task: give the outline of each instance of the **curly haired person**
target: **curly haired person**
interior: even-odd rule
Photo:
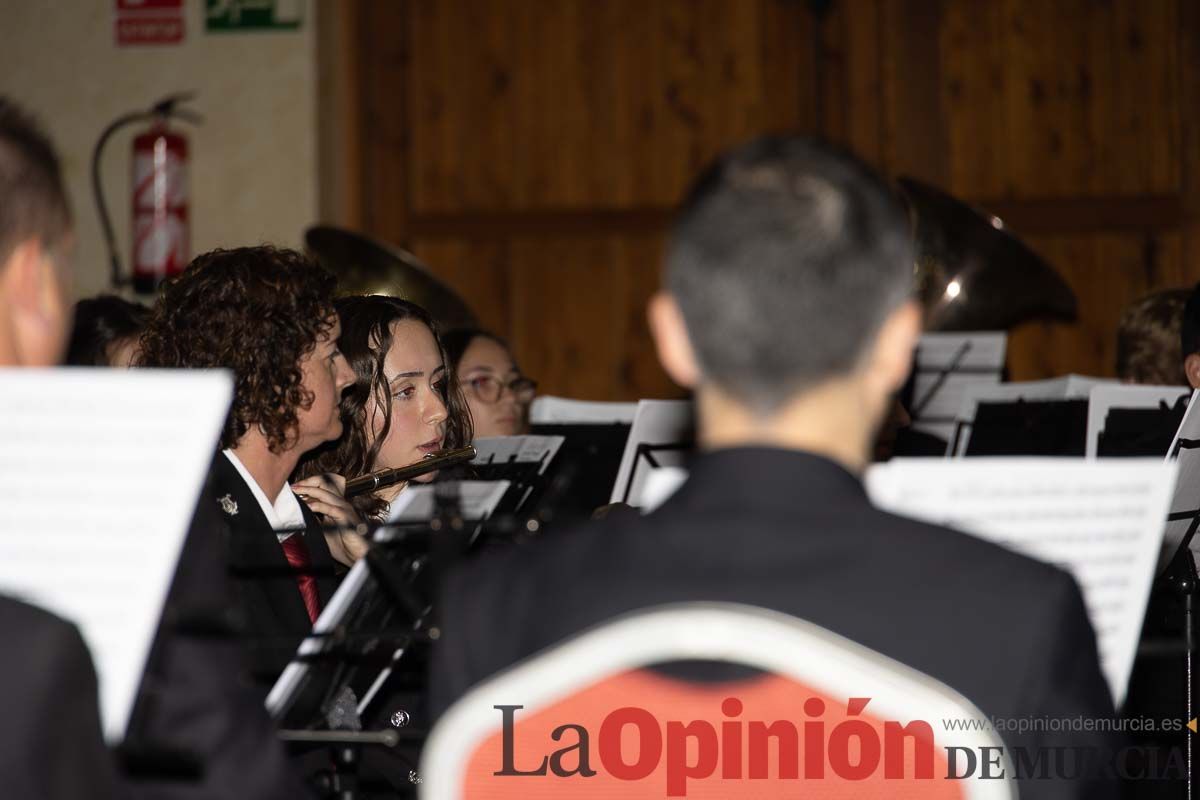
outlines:
[[[274,680],[335,590],[334,560],[346,560],[340,535],[323,536],[317,517],[287,482],[302,454],[341,435],[339,400],[355,375],[337,347],[340,326],[333,301],[335,278],[296,251],[262,246],[214,251],[197,257],[181,275],[166,285],[140,342],[141,366],[226,369],[234,373],[234,399],[221,436],[222,453],[215,458],[207,489],[228,529],[228,559],[238,580],[240,606],[250,638],[256,678],[265,684]]]

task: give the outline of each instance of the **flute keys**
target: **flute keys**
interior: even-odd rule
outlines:
[[[399,728],[407,727],[411,721],[411,715],[406,711],[402,709],[396,711],[390,718],[391,723],[394,727]]]

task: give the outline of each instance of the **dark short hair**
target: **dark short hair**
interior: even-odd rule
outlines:
[[[0,264],[4,263],[18,245],[34,237],[48,250],[61,246],[71,229],[71,214],[61,176],[59,162],[52,145],[33,120],[6,97],[0,95]]]
[[[1180,330],[1181,360],[1194,353],[1200,353],[1200,282],[1191,291],[1184,307]]]
[[[300,464],[297,475],[303,477],[324,473],[336,473],[350,478],[374,471],[376,458],[390,430],[392,395],[383,366],[393,340],[392,323],[407,320],[418,321],[430,330],[446,368],[443,399],[447,410],[444,439],[445,449],[460,448],[470,443],[473,437],[472,422],[453,367],[435,322],[423,307],[402,299],[380,295],[340,297],[335,304],[342,325],[338,346],[355,372],[355,381],[342,397],[341,406],[344,429],[339,439],[316,450]],[[387,503],[369,494],[356,496],[351,501],[359,512],[373,518],[380,518],[387,513]],[[377,407],[384,413],[384,425],[371,443],[366,405],[373,393]]]
[[[512,350],[505,339],[489,331],[478,328],[457,328],[446,332],[442,337],[442,341],[445,347],[449,362],[453,369],[457,370],[466,351],[474,340],[478,338],[485,338],[495,343],[501,347],[512,357],[515,365],[515,359],[512,355]]]
[[[853,371],[889,313],[911,296],[913,261],[910,227],[903,206],[882,179],[857,159],[829,145],[801,137],[765,137],[726,153],[705,171],[689,193],[673,229],[667,255],[667,286],[679,304],[704,376],[728,394],[764,414],[775,410],[795,394],[830,378]]]
[[[129,301],[117,296],[107,294],[78,301],[75,306],[72,331],[69,342],[65,362],[68,366],[109,366],[110,348],[119,341],[140,336],[150,317],[150,309],[143,305]]]
[[[1133,383],[1163,385],[1186,385],[1188,381],[1183,365],[1183,356],[1180,349],[1184,311],[1190,292],[1185,289],[1170,289],[1152,293],[1128,305],[1122,312],[1118,326],[1116,368],[1118,379]]]
[[[310,409],[315,397],[303,388],[300,361],[332,327],[336,317],[333,302],[335,277],[300,252],[266,246],[211,251],[195,258],[183,273],[165,284],[140,342],[142,366],[186,368],[224,368],[234,372],[235,386],[233,404],[222,433],[221,447],[234,448],[253,424],[261,427],[273,452],[290,448],[298,434],[298,409]]]

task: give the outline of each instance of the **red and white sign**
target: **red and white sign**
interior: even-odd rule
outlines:
[[[184,40],[183,0],[115,0],[114,31],[116,46],[179,44]]]

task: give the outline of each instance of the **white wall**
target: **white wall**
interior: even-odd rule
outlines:
[[[204,126],[186,130],[190,145],[191,255],[217,247],[269,242],[299,247],[305,227],[317,218],[316,11],[308,2],[300,31],[208,34],[204,30],[204,0],[186,0],[185,41],[179,45],[116,48],[113,30],[114,0],[0,0],[0,92],[15,99],[40,119],[59,149],[76,219],[78,244],[75,261],[77,295],[84,296],[108,289],[107,257],[91,193],[89,165],[93,145],[106,124],[123,112],[144,108],[169,92],[198,90],[193,107],[205,116]],[[135,124],[111,139],[106,149],[102,175],[126,270],[130,251],[129,192],[131,138],[145,126]]]

